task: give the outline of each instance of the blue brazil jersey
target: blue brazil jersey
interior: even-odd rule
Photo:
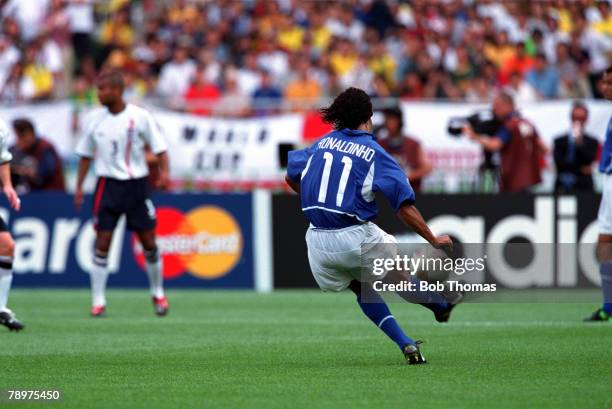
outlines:
[[[608,174],[612,173],[612,116],[608,123],[605,141],[600,161],[599,168],[600,172]]]
[[[375,200],[375,193],[380,192],[387,198],[396,212],[404,202],[414,203],[415,195],[404,172],[397,163],[376,141],[373,134],[363,131],[344,129],[329,133],[307,149],[293,151],[289,152],[288,167],[287,174],[292,181],[301,181],[301,207],[314,227],[328,229],[337,229],[373,220],[376,216],[378,211]]]

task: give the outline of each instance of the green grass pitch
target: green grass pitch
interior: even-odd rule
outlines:
[[[400,351],[362,315],[350,294],[325,294],[313,291],[280,291],[266,296],[248,292],[170,291],[171,314],[164,318],[154,317],[147,291],[110,291],[108,317],[98,320],[88,317],[88,291],[48,290],[15,290],[11,295],[11,306],[29,326],[19,335],[0,328],[0,389],[61,389],[64,393],[63,401],[47,407],[78,408],[329,408],[556,408],[612,408],[612,324],[583,324],[579,320],[597,304],[468,304],[458,307],[448,325],[436,324],[431,313],[419,306],[393,303],[390,308],[411,337],[425,340],[423,351],[430,364],[416,367],[404,365]],[[25,409],[29,404],[0,405]]]

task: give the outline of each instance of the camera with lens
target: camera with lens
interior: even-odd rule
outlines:
[[[449,120],[447,129],[449,134],[454,137],[461,137],[463,133],[463,129],[466,125],[470,125],[474,130],[478,134],[491,135],[495,135],[502,124],[494,115],[492,111],[488,110],[482,110],[484,111],[479,111],[467,117],[454,117]]]

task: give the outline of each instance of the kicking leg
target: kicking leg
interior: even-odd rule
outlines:
[[[356,294],[358,303],[364,314],[387,335],[390,339],[394,341],[406,356],[408,363],[413,364],[425,363],[426,362],[419,350],[418,343],[405,334],[391,313],[387,305],[377,292],[372,288],[370,284],[363,283],[353,280],[349,286],[352,292]]]
[[[17,319],[12,311],[7,308],[8,298],[12,281],[12,267],[14,250],[15,244],[9,232],[0,232],[0,325],[3,325],[12,330],[18,331],[24,328],[24,325]]]
[[[93,267],[90,273],[90,278],[92,294],[92,305],[91,314],[94,316],[101,316],[105,313],[106,300],[105,293],[108,274],[108,256],[113,234],[112,230],[106,231],[97,231],[93,261]]]
[[[409,282],[416,286],[414,291],[397,292],[398,295],[408,302],[419,304],[429,309],[434,313],[435,317],[438,322],[447,322],[454,305],[448,302],[446,298],[440,293],[420,289],[420,279],[403,271],[392,270],[387,272],[383,282],[395,284]],[[362,281],[367,281],[380,280],[380,276],[370,274],[372,269],[371,260],[378,259],[391,259],[397,256],[398,248],[398,244],[396,239],[382,230],[377,226],[371,223],[370,227],[371,243],[376,243],[376,245],[369,244],[362,247],[362,252],[361,256],[362,264],[362,274],[368,270],[368,274],[362,275]]]
[[[602,307],[596,310],[591,316],[586,318],[585,321],[612,322],[612,175],[606,174],[603,180],[603,188],[601,201],[598,213],[598,220],[600,232],[597,245],[596,252],[597,258],[600,264],[600,271],[602,282],[603,300]]]
[[[397,294],[405,300],[411,303],[419,304],[429,309],[433,312],[435,317],[438,322],[447,322],[450,316],[450,313],[456,304],[449,303],[443,295],[435,291],[421,290],[421,280],[414,276],[407,273],[394,270],[388,273],[385,278],[385,282],[396,284],[403,282],[411,282],[414,286],[414,291],[398,291]]]
[[[600,234],[598,238],[597,251],[597,256],[600,263],[600,271],[602,283],[603,301],[602,307],[595,311],[591,316],[586,318],[585,321],[612,321],[612,235],[604,234]]]
[[[151,296],[152,296],[156,314],[160,316],[166,315],[168,311],[168,302],[165,296],[163,286],[163,267],[162,262],[156,242],[154,229],[139,231],[137,234],[142,245],[144,253],[146,270],[149,280]]]

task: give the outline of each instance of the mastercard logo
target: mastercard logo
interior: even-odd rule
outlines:
[[[161,207],[156,210],[157,226],[156,230],[158,247],[163,261],[163,268],[164,278],[169,279],[175,278],[187,273],[202,279],[213,279],[221,277],[230,272],[241,258],[243,246],[243,236],[239,225],[232,215],[222,208],[215,206],[202,206],[185,213],[175,208],[169,207]],[[132,246],[137,263],[144,269],[145,263],[143,250],[135,234],[132,238]]]

